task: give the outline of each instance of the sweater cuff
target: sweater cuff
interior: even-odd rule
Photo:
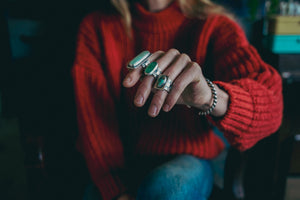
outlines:
[[[117,197],[126,191],[126,189],[121,180],[119,176],[114,175],[110,174],[108,174],[106,175],[100,179],[96,180],[94,180],[95,184],[97,187],[100,193],[101,194],[102,200],[111,200]]]
[[[216,126],[222,131],[229,141],[233,141],[232,137],[236,136],[241,137],[241,132],[245,132],[242,130],[247,130],[251,124],[253,119],[254,111],[254,104],[252,99],[249,93],[242,88],[236,85],[229,83],[218,81],[213,82],[229,94],[229,102],[228,109],[225,115],[221,118],[215,118],[208,115],[208,120],[214,125]],[[230,135],[227,134],[230,133]]]

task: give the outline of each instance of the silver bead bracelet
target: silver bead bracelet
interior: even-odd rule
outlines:
[[[211,114],[215,107],[216,107],[217,101],[217,93],[213,83],[208,79],[206,79],[206,81],[208,85],[211,89],[213,100],[213,102],[209,109],[205,111],[201,111],[197,114],[199,115],[203,115],[202,116],[206,115]]]

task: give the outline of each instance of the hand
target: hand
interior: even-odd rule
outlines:
[[[133,200],[135,199],[128,194],[124,194],[122,195],[118,198],[116,199],[119,200]]]
[[[208,86],[204,77],[200,66],[196,62],[192,62],[188,55],[179,53],[179,51],[175,49],[171,49],[166,52],[158,51],[152,54],[149,59],[150,62],[156,61],[159,67],[162,71],[162,74],[167,75],[173,82],[171,90],[169,93],[163,90],[153,90],[153,85],[155,80],[153,76],[145,76],[141,82],[137,90],[134,101],[135,105],[139,107],[143,106],[149,97],[151,90],[155,93],[151,102],[148,112],[149,115],[153,117],[157,116],[162,108],[166,112],[170,111],[174,106],[176,104],[183,104],[195,107],[201,110],[205,110],[210,107],[212,100],[211,88]],[[141,66],[140,68],[130,71],[125,78],[123,82],[124,87],[133,87],[140,79],[143,72]],[[224,106],[219,107],[219,111],[215,112],[216,117],[225,114],[227,109],[227,105],[224,113]],[[221,89],[216,87],[217,91]]]

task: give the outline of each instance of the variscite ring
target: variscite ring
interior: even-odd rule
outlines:
[[[160,90],[164,90],[168,92],[170,92],[172,84],[172,80],[169,77],[169,76],[161,74],[158,77],[154,86],[154,88]]]
[[[127,66],[128,69],[136,69],[140,67],[140,66],[144,67],[148,64],[149,64],[148,58],[150,57],[151,53],[148,51],[143,51],[130,61]]]
[[[161,70],[158,66],[158,63],[156,62],[151,62],[151,63],[147,65],[144,71],[144,74],[148,76],[148,75],[152,75],[155,79],[157,77],[161,74]]]

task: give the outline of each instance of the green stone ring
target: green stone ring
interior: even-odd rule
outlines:
[[[160,74],[154,86],[154,88],[160,90],[164,90],[168,92],[170,92],[172,84],[172,80],[167,76],[162,74]]]
[[[148,75],[152,75],[155,79],[157,77],[161,74],[161,70],[158,66],[158,63],[156,62],[151,62],[151,63],[147,65],[144,71],[144,74],[148,76]]]
[[[136,69],[141,66],[144,67],[148,64],[149,64],[148,58],[152,55],[151,54],[149,51],[143,51],[134,58],[128,63],[127,68],[132,69]]]

